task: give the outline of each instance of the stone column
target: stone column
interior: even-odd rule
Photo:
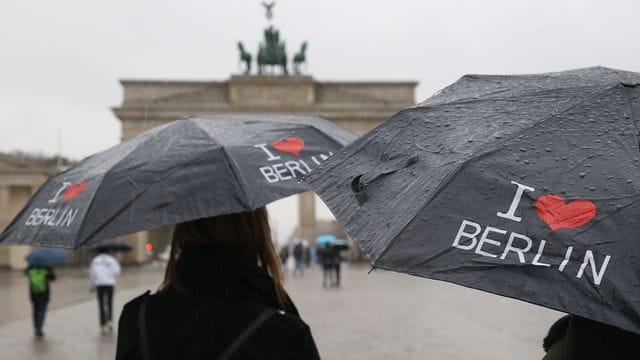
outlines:
[[[30,246],[10,246],[8,256],[8,262],[11,269],[18,270],[26,269],[28,265],[24,257],[30,252],[31,248]],[[20,208],[26,204],[29,199],[29,195],[33,195],[37,190],[37,186],[31,186],[30,193],[25,196],[16,196],[12,197],[9,193],[9,198],[11,198],[12,204],[8,204],[8,208],[15,209],[10,215],[12,217],[18,213]]]
[[[0,186],[0,229],[4,229],[8,224],[10,220],[9,208],[9,199],[10,195],[8,186]]]
[[[145,246],[148,241],[149,235],[149,231],[142,231],[133,234],[127,235],[124,237],[132,246],[132,250],[127,256],[128,260],[132,261],[136,263],[141,263],[145,262],[149,258],[146,254]]]
[[[0,186],[0,231],[4,230],[8,224],[10,220],[9,207],[9,186]],[[0,266],[9,266],[9,256],[10,246],[0,246]]]
[[[315,193],[313,192],[300,193],[298,198],[299,204],[299,236],[308,240],[310,244],[314,244],[315,236]]]
[[[11,269],[17,270],[21,270],[26,269],[28,265],[24,257],[30,252],[31,248],[30,246],[11,246],[9,252],[9,265]]]

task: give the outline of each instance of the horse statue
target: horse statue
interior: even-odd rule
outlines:
[[[294,74],[299,75],[301,74],[300,67],[301,63],[306,63],[306,58],[305,54],[307,46],[307,42],[305,41],[304,41],[301,46],[300,51],[294,55],[293,62],[293,68]]]
[[[264,40],[266,41],[260,43],[257,59],[258,65],[258,74],[261,75],[265,72],[266,66],[280,66],[284,75],[288,75],[287,64],[287,57],[285,49],[285,43],[280,41],[278,31],[272,27],[270,27],[264,30]]]
[[[248,75],[249,74],[251,70],[251,66],[252,56],[249,52],[246,51],[242,43],[242,42],[239,41],[237,45],[240,52],[240,57],[239,61],[244,62],[245,62],[246,66],[245,67],[244,75]]]

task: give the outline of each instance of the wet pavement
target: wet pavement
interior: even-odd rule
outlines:
[[[51,297],[48,310],[70,305],[84,301],[95,300],[95,293],[90,292],[89,273],[88,267],[81,268],[66,268],[54,269],[57,279],[51,285]],[[28,284],[27,278],[22,271],[7,271],[0,271],[0,303],[3,307],[0,311],[0,325],[6,322],[23,318],[32,315],[29,301]],[[123,290],[130,289],[138,289],[152,284],[159,283],[164,271],[164,263],[154,263],[143,266],[126,268],[119,280],[118,288]]]
[[[339,288],[322,288],[321,271],[308,268],[303,278],[287,277],[286,286],[301,312],[302,317],[310,326],[323,359],[464,359],[485,360],[508,359],[538,359],[542,358],[541,340],[549,327],[561,314],[544,308],[445,283],[388,272],[378,271],[368,274],[368,267],[346,266],[343,272],[343,285]],[[32,332],[26,282],[22,273],[5,271],[0,273],[0,301],[3,305],[0,315],[0,359],[114,359],[116,334],[101,335],[98,325],[97,303],[89,290],[85,269],[61,271],[53,289],[52,300],[45,324],[46,337],[42,340],[34,340]],[[162,277],[162,264],[124,269],[124,273],[115,295],[116,317],[124,303],[147,289],[156,289]]]

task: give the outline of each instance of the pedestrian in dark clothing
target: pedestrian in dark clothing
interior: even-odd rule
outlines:
[[[282,271],[271,239],[266,209],[261,208],[254,211],[202,219],[176,225],[164,281],[159,291],[152,295],[144,294],[125,305],[119,324],[116,359],[320,359],[309,328],[300,318],[296,308],[282,287]]]
[[[317,247],[317,255],[319,259],[320,264],[323,270],[323,281],[322,283],[323,287],[330,286],[333,284],[334,266],[334,258],[332,250],[330,244],[326,244],[322,247]]]
[[[323,247],[317,248],[317,254],[320,260],[321,265],[323,269],[323,286],[340,286],[340,268],[341,256],[339,250],[327,243]]]
[[[292,252],[294,260],[294,268],[293,273],[294,277],[297,273],[300,277],[304,275],[304,262],[303,264],[304,249],[303,245],[301,241],[295,241]]]
[[[306,267],[310,267],[312,258],[311,251],[311,247],[303,241],[304,247],[304,262]]]
[[[50,282],[55,280],[55,275],[52,269],[48,267],[29,266],[25,271],[30,283],[30,299],[32,303],[33,313],[33,323],[35,336],[39,338],[44,336],[42,329],[48,304],[50,297]]]
[[[543,341],[543,348],[546,354],[543,360],[634,360],[640,359],[640,335],[635,334],[606,324],[571,315],[567,315],[554,323],[549,330],[548,334]]]
[[[285,269],[286,269],[286,264],[289,257],[289,247],[288,245],[284,245],[280,248],[279,255],[280,259],[282,268]]]
[[[339,287],[340,285],[340,276],[342,257],[339,250],[335,248],[332,248],[333,252],[334,260],[333,259],[335,274],[335,281],[334,286]]]

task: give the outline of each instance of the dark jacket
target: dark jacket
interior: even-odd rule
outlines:
[[[327,244],[326,246],[316,248],[317,254],[320,260],[321,265],[326,269],[331,268],[338,266],[341,258],[339,251],[335,248]]]
[[[543,360],[634,360],[640,359],[640,335],[636,334],[602,323],[572,315],[567,315],[553,324],[543,342],[543,348],[547,352]]]
[[[177,268],[178,277],[189,295],[171,289],[151,295],[143,295],[126,304],[120,317],[116,360],[142,359],[140,335],[140,311],[142,303],[146,302],[145,321],[151,359],[217,359],[239,335],[266,309],[278,307],[272,280],[263,270],[254,264],[249,264],[229,256],[223,256],[210,252],[185,252]],[[231,359],[320,359],[309,328],[299,317],[295,307],[292,302],[286,313],[276,313],[260,326]]]

